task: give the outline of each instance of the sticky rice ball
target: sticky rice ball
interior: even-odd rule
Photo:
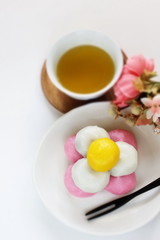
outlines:
[[[88,149],[87,156],[89,166],[94,170],[99,172],[103,172],[108,171],[114,167],[117,163],[119,161],[120,151],[118,146],[115,142],[108,138],[101,138],[96,140],[91,143]]]
[[[64,183],[69,193],[76,197],[82,198],[89,197],[94,195],[94,193],[89,193],[85,192],[77,187],[74,182],[72,178],[72,170],[73,164],[71,164],[66,170],[64,177]]]
[[[116,129],[108,132],[110,136],[111,139],[116,142],[119,141],[125,142],[133,146],[133,148],[134,146],[136,150],[138,149],[137,142],[133,134],[130,132],[126,130],[122,129]]]
[[[110,174],[117,177],[119,176],[128,175],[132,173],[136,170],[138,162],[138,157],[137,150],[131,145],[125,142],[119,142],[121,141],[117,142],[116,143],[120,150],[120,158],[117,164],[110,170]]]
[[[73,163],[82,158],[83,156],[78,152],[77,151],[75,147],[75,141],[76,135],[69,137],[66,141],[64,145],[64,150],[67,157],[71,163]]]
[[[89,145],[95,140],[101,138],[110,138],[110,137],[106,130],[97,126],[89,126],[82,128],[76,135],[75,141],[75,145],[76,149],[81,155],[85,157],[87,153]]]
[[[110,174],[109,172],[98,172],[93,170],[89,167],[88,162],[86,158],[82,158],[75,163],[72,168],[72,178],[76,186],[82,190],[89,193],[95,193],[100,191],[103,190],[108,183],[109,182]]]
[[[106,190],[111,193],[117,195],[122,195],[127,193],[131,191],[135,188],[136,184],[136,177],[135,173],[131,173],[131,174],[123,176],[118,177],[110,176],[110,180],[108,184],[105,188],[105,190]]]

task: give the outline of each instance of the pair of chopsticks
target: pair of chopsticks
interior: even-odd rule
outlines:
[[[92,210],[86,213],[85,216],[87,216],[87,220],[91,220],[99,217],[109,213],[119,208],[128,202],[132,199],[141,194],[159,186],[160,186],[160,176],[159,178],[150,183],[142,188],[128,195],[115,200],[111,201],[100,206],[95,208]]]

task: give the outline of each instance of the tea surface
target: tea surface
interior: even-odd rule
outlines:
[[[114,75],[115,69],[113,61],[109,54],[103,50],[101,48],[89,45],[80,45],[82,46],[75,47],[71,49],[64,53],[58,62],[56,71],[59,82],[67,89],[73,92],[80,93],[91,93],[97,91],[101,89],[110,83]]]

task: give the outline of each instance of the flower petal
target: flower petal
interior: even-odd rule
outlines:
[[[135,88],[133,84],[133,79],[134,81],[136,77],[138,77],[133,74],[124,74],[119,80],[117,83],[122,93],[129,99],[135,98],[139,93]]]
[[[134,56],[128,59],[126,65],[127,63],[128,68],[130,71],[138,76],[140,76],[144,71],[146,63],[145,62],[145,58],[141,55],[138,55]]]
[[[152,72],[153,71],[155,66],[154,65],[154,60],[152,59],[145,59],[145,70],[150,71],[148,72]]]
[[[153,104],[157,104],[160,105],[160,94],[156,95],[153,99]]]
[[[140,99],[143,104],[148,107],[150,107],[154,104],[153,103],[152,99],[148,98],[142,98]]]
[[[154,114],[150,108],[148,111],[147,109],[146,116],[147,120],[148,119],[152,118],[153,114]]]
[[[122,74],[130,74],[130,73],[129,69],[127,65],[124,65],[123,67]]]
[[[160,113],[155,113],[153,116],[153,121],[155,124],[160,116]]]
[[[128,73],[130,74],[126,73],[125,74],[124,73],[118,81],[118,83],[120,83],[124,85],[125,84],[127,83],[125,82],[134,82],[132,81],[138,77],[134,74]]]
[[[120,89],[118,85],[116,84],[114,87],[114,92],[116,99],[112,102],[115,104],[119,107],[124,107],[128,105],[126,102],[127,102],[128,98],[124,95],[123,94]]]

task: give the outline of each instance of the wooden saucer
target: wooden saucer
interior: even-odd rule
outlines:
[[[88,103],[98,101],[110,101],[114,99],[113,89],[112,89],[107,92],[102,96],[101,97],[90,100],[77,100],[70,97],[65,94],[55,87],[55,86],[51,81],[48,76],[46,69],[46,64],[44,63],[42,68],[41,77],[41,81],[42,89],[43,91],[45,96],[52,106],[53,106],[58,110],[63,113],[65,113],[79,106],[81,106]],[[124,63],[125,63],[127,58],[125,54],[122,52],[123,53]]]

